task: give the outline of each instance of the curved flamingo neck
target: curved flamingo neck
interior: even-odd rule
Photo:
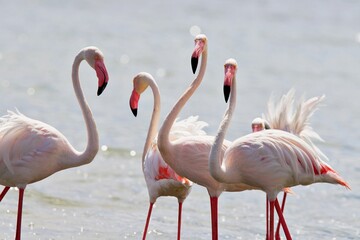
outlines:
[[[206,67],[207,63],[207,47],[205,47],[201,57],[201,63],[198,75],[192,83],[178,100],[171,111],[167,116],[162,126],[159,131],[158,142],[158,147],[164,159],[168,164],[173,158],[171,157],[167,157],[167,155],[171,154],[171,143],[169,137],[170,132],[171,128],[180,112],[190,98],[199,86],[201,83],[205,74]]]
[[[144,160],[147,153],[153,141],[156,136],[159,122],[160,118],[160,111],[161,107],[160,100],[160,94],[159,89],[154,79],[150,78],[145,78],[146,81],[149,85],[153,93],[154,102],[153,109],[153,110],[150,123],[146,140],[144,146],[142,157],[142,165],[144,168]]]
[[[72,68],[72,79],[74,90],[82,112],[86,126],[87,134],[87,144],[86,149],[82,152],[78,152],[74,150],[75,155],[74,159],[66,159],[64,163],[66,167],[73,167],[83,165],[91,162],[96,155],[98,151],[99,147],[99,139],[97,130],[95,122],[92,115],[91,109],[90,109],[82,91],[79,79],[79,68],[80,64],[84,59],[84,53],[82,50],[75,58]]]
[[[217,181],[222,182],[228,182],[227,179],[228,174],[226,172],[226,168],[222,165],[221,152],[222,147],[225,136],[231,121],[234,110],[236,106],[236,78],[235,76],[232,82],[229,104],[225,112],[224,116],[222,120],[219,128],[209,155],[209,169],[211,174]]]

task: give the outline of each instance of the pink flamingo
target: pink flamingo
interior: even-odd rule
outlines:
[[[72,70],[72,76],[73,86],[86,124],[88,140],[86,149],[82,152],[77,151],[69,142],[64,135],[53,127],[40,121],[29,118],[18,112],[14,112],[8,111],[8,114],[0,118],[0,184],[6,186],[0,195],[0,202],[10,187],[18,187],[19,193],[17,223],[15,240],[20,240],[21,232],[21,226],[22,210],[24,191],[27,185],[41,180],[61,170],[90,163],[97,154],[99,146],[99,140],[95,122],[90,109],[86,101],[80,86],[79,77],[79,65],[85,59],[91,67],[95,69],[98,79],[98,88],[97,95],[100,95],[106,87],[108,80],[108,74],[104,62],[104,58],[102,53],[97,47],[88,47],[81,50],[75,58]]]
[[[154,104],[153,111],[147,136],[144,147],[142,158],[142,168],[147,186],[148,190],[150,203],[146,222],[143,234],[143,238],[145,240],[153,206],[157,198],[161,196],[173,196],[178,198],[178,232],[177,239],[180,240],[181,224],[181,215],[183,202],[191,191],[192,182],[187,179],[180,176],[173,171],[164,161],[157,147],[157,131],[160,115],[160,93],[155,80],[149,73],[141,72],[134,77],[133,82],[134,87],[130,99],[130,107],[134,115],[137,116],[137,112],[140,95],[146,90],[149,85],[152,90],[154,99]],[[205,122],[197,121],[197,117],[189,117],[188,119],[181,121],[175,123],[171,130],[170,134],[172,139],[177,139],[180,137],[190,135],[206,135],[202,128],[207,125]]]
[[[218,198],[223,191],[241,191],[255,188],[244,184],[224,184],[216,180],[210,175],[208,163],[208,158],[214,137],[209,135],[199,136],[192,135],[173,140],[170,137],[170,131],[177,117],[181,110],[200,84],[205,74],[207,58],[207,38],[203,33],[195,37],[195,48],[193,52],[191,61],[194,73],[196,70],[198,59],[201,54],[201,63],[198,75],[185,92],[176,103],[171,111],[167,116],[158,134],[158,148],[165,162],[178,174],[206,188],[210,197],[211,212],[212,238],[214,240],[218,239]],[[230,142],[225,140],[221,150],[223,153],[230,144]]]
[[[349,189],[349,185],[327,164],[322,159],[322,155],[317,152],[313,147],[297,136],[288,132],[274,129],[252,133],[237,139],[222,154],[222,147],[225,135],[235,108],[236,98],[236,78],[237,64],[234,59],[228,59],[225,64],[225,69],[224,92],[226,102],[231,92],[230,102],[220,126],[209,156],[209,165],[211,175],[220,182],[229,183],[244,183],[258,188],[266,192],[270,207],[270,223],[266,225],[267,233],[266,238],[271,240],[274,239],[274,209],[275,207],[280,219],[282,223],[287,239],[291,238],[279,205],[276,200],[278,194],[283,188],[299,185],[307,185],[318,182],[324,182],[342,185]]]
[[[295,89],[290,89],[287,93],[282,96],[278,103],[275,103],[272,97],[268,102],[267,113],[260,118],[255,118],[252,122],[252,128],[253,132],[269,129],[277,129],[289,132],[298,136],[309,143],[316,151],[326,159],[326,156],[313,144],[313,140],[320,141],[324,140],[314,131],[310,125],[310,118],[318,108],[318,107],[325,97],[324,95],[319,97],[312,97],[305,101],[303,97],[295,108],[294,104]],[[284,212],[285,204],[287,196],[287,192],[284,192],[283,199],[281,207],[281,211]],[[276,229],[275,236],[276,239],[280,239],[280,222],[279,222]]]

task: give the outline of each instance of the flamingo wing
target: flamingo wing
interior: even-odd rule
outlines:
[[[49,164],[53,164],[49,159],[45,159],[48,153],[54,152],[58,147],[56,143],[65,139],[62,134],[52,127],[42,122],[29,118],[18,112],[7,111],[9,113],[0,119],[1,124],[0,129],[0,169],[3,181],[13,179],[12,175],[16,175],[16,181],[22,181],[28,183],[27,181],[36,181],[46,177],[41,175],[46,174],[50,175],[55,166],[46,166]],[[39,168],[39,171],[26,171],[26,169],[31,167],[32,168]],[[22,177],[25,178],[32,173],[32,179],[20,180]],[[43,159],[44,161],[35,162],[34,159]],[[42,168],[48,169],[40,173]],[[39,172],[39,176],[33,176],[38,174]]]
[[[232,172],[228,174],[238,175],[238,179],[249,185],[259,187],[264,186],[263,183],[269,182],[269,188],[275,186],[279,191],[286,187],[298,185],[307,185],[316,182],[324,182],[340,184],[348,188],[348,184],[327,164],[323,161],[322,156],[317,153],[310,145],[300,138],[290,133],[279,130],[268,130],[249,134],[236,140],[226,153],[225,157],[224,166],[238,165],[238,168],[227,168],[230,169],[236,169],[241,172]],[[275,174],[267,174],[271,172]]]
[[[186,185],[192,185],[192,182],[191,182],[187,179],[177,174],[163,159],[156,145],[152,144],[147,153],[145,158],[144,169],[144,173],[146,178],[149,178],[158,181],[158,180],[167,179],[171,179]]]
[[[150,177],[148,178],[158,180],[165,179],[172,179],[187,185],[191,185],[193,183],[186,178],[179,175],[164,161],[157,147],[157,138],[155,138],[153,142],[146,155],[144,165],[144,171],[145,177]],[[203,136],[207,133],[202,129],[208,125],[206,122],[198,120],[198,116],[191,116],[187,118],[180,121],[176,120],[171,129],[170,134],[170,140],[174,141],[183,137],[196,136]]]
[[[199,116],[191,116],[187,118],[179,121],[178,120],[178,119],[175,121],[171,129],[170,134],[170,140],[173,141],[178,139],[182,137],[195,136],[202,136],[206,135],[206,133],[203,129],[203,128],[209,126],[206,122],[198,120]]]

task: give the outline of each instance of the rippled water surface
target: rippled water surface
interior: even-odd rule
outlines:
[[[272,94],[277,97],[294,87],[298,97],[305,93],[307,97],[326,94],[325,105],[312,117],[312,126],[326,141],[318,145],[329,158],[330,163],[352,186],[351,192],[339,186],[324,184],[294,188],[295,194],[289,197],[285,215],[294,239],[360,239],[360,173],[359,153],[360,133],[359,129],[360,109],[359,105],[360,73],[359,61],[360,51],[360,1],[303,1],[176,1],[48,1],[32,0],[28,1],[1,1],[0,70],[1,115],[16,108],[28,116],[49,123],[61,131],[77,149],[82,150],[86,143],[86,134],[83,120],[73,92],[71,80],[71,67],[74,56],[82,47],[96,45],[103,51],[110,76],[109,85],[102,96],[96,97],[97,84],[94,71],[85,64],[81,65],[80,76],[84,92],[94,114],[103,148],[91,164],[57,173],[43,181],[27,186],[25,193],[22,234],[24,239],[141,239],[148,206],[148,195],[141,169],[141,154],[152,109],[152,95],[150,91],[142,95],[138,117],[134,118],[127,104],[132,90],[132,77],[140,71],[147,71],[155,76],[162,94],[162,120],[180,95],[193,79],[190,63],[194,35],[200,31],[206,34],[209,40],[209,53],[207,73],[201,86],[179,116],[199,115],[200,119],[209,122],[207,133],[214,135],[226,106],[222,94],[223,68],[224,61],[231,56],[239,62],[238,79],[238,105],[227,137],[230,141],[250,131],[250,120],[266,111],[266,102]],[[222,193],[219,202],[219,239],[265,239],[265,194],[254,191],[238,193]],[[207,191],[196,184],[184,204],[182,232],[183,239],[211,239],[209,202]],[[159,198],[155,205],[147,239],[174,239],[177,231],[177,200],[173,198]],[[0,203],[0,239],[13,239],[17,212],[17,189],[12,189]]]

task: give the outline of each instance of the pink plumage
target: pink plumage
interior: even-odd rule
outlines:
[[[255,132],[236,139],[227,149],[223,155],[222,150],[222,146],[236,103],[236,74],[237,64],[234,59],[228,59],[225,64],[225,75],[224,85],[228,86],[231,81],[231,91],[226,93],[230,95],[230,101],[221,123],[209,157],[209,164],[211,175],[220,182],[227,183],[244,183],[258,188],[266,192],[270,205],[270,225],[267,224],[267,233],[266,238],[271,240],[274,239],[274,208],[276,208],[279,218],[283,225],[287,239],[291,239],[285,220],[276,198],[278,193],[285,188],[300,185],[306,185],[318,182],[323,182],[339,184],[349,188],[349,186],[328,164],[324,162],[324,156],[311,141],[306,142],[307,138],[303,139],[286,131],[291,131],[291,127],[285,130],[268,130]],[[279,122],[282,127],[286,128],[288,116],[287,117],[288,110],[281,113],[286,115],[276,114],[274,116],[280,118],[271,122]],[[300,129],[294,127],[298,134],[305,130],[300,128]],[[302,125],[306,124],[307,118],[302,119]],[[310,100],[309,104],[317,101]],[[307,117],[311,114],[303,114]],[[311,111],[312,107],[307,108]]]
[[[82,152],[75,150],[68,141],[63,134],[51,126],[40,121],[29,118],[18,112],[9,111],[8,114],[0,118],[0,184],[6,186],[0,195],[0,202],[6,194],[10,187],[19,187],[18,215],[15,240],[19,240],[21,235],[21,223],[23,196],[27,184],[33,183],[41,180],[51,175],[57,171],[90,163],[97,154],[99,147],[98,135],[95,122],[90,109],[81,90],[78,71],[81,62],[85,60],[96,72],[99,84],[97,94],[100,95],[105,88],[108,81],[108,74],[104,62],[104,58],[102,53],[97,47],[88,47],[81,50],[75,58],[73,65],[72,76],[72,80],[75,93],[81,108],[87,129],[88,141],[86,149]]]

